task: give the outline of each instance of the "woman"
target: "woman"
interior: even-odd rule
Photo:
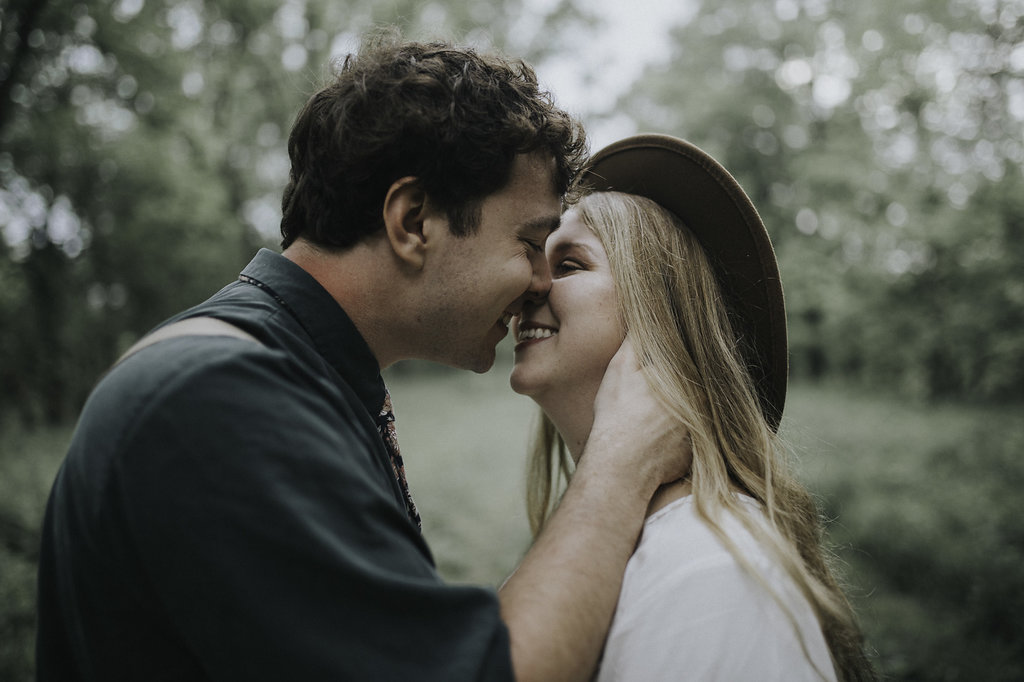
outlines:
[[[590,192],[568,211],[545,247],[554,282],[547,300],[526,307],[517,321],[512,389],[532,397],[544,411],[531,465],[529,501],[532,529],[538,533],[558,497],[556,489],[584,448],[593,418],[593,401],[608,362],[627,335],[653,393],[690,433],[693,460],[687,478],[659,490],[650,505],[643,535],[629,563],[597,680],[818,680],[873,678],[854,617],[831,572],[819,540],[821,526],[813,500],[788,469],[783,446],[776,434],[786,393],[787,354],[784,304],[774,254],[761,220],[736,181],[707,154],[675,137],[644,135],[618,142],[596,154],[588,173]]]

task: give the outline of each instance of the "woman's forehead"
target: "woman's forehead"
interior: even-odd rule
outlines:
[[[548,238],[546,251],[550,258],[556,257],[571,251],[581,251],[592,260],[603,262],[607,261],[607,255],[601,240],[580,218],[574,211],[563,213],[562,221],[558,229]]]
[[[589,227],[584,224],[578,213],[575,209],[568,209],[562,216],[559,226],[551,235],[548,241],[548,244],[556,243],[560,244],[570,242],[589,242],[596,241],[597,237]]]

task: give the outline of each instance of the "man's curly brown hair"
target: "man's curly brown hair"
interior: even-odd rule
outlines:
[[[553,104],[550,94],[540,90],[534,70],[523,62],[444,43],[403,42],[394,31],[368,35],[357,55],[348,55],[333,82],[312,96],[298,116],[289,137],[290,179],[283,196],[282,247],[286,247],[300,236],[323,247],[347,248],[382,227],[382,206],[387,190],[396,179],[414,175],[427,195],[447,213],[453,234],[467,235],[476,229],[481,201],[507,184],[515,157],[523,153],[541,153],[555,159],[555,192],[564,196],[576,179],[587,155],[587,143],[581,124]]]

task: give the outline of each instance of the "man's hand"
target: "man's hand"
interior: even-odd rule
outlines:
[[[692,458],[688,432],[675,415],[670,415],[648,384],[628,335],[609,364],[595,400],[593,426],[579,466],[608,468],[624,472],[652,494],[658,486],[682,478],[689,470]]]

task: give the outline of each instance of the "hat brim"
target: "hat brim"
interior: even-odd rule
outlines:
[[[788,376],[788,347],[784,297],[775,253],[765,226],[749,198],[731,174],[708,154],[686,141],[665,135],[643,134],[620,140],[596,152],[583,175],[583,185],[593,191],[617,191],[647,197],[677,215],[695,235],[712,261],[733,317],[742,326],[737,331],[750,357],[745,358],[755,383],[765,419],[773,430],[778,430],[785,402]]]

